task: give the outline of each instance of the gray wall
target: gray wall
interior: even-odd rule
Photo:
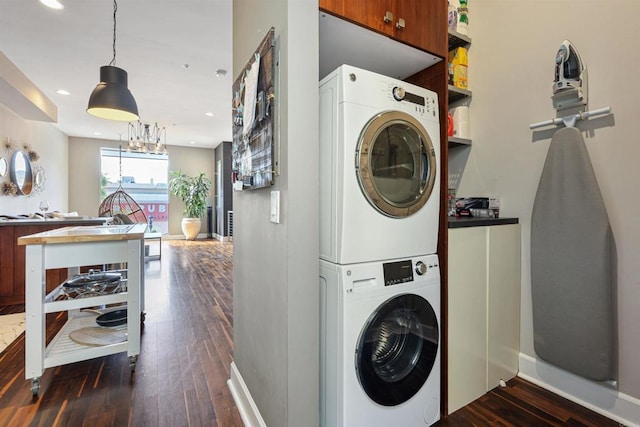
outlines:
[[[234,360],[268,426],[318,426],[319,396],[318,390],[319,349],[318,232],[318,81],[318,0],[278,1],[233,0],[234,78],[238,75],[270,27],[274,26],[280,45],[280,91],[275,95],[280,107],[280,175],[276,176],[273,188],[234,193]],[[270,190],[279,190],[281,194],[281,224],[269,222]]]
[[[459,196],[498,195],[502,198],[501,216],[519,216],[522,226],[522,281],[521,352],[534,357],[530,281],[530,238],[531,210],[550,139],[533,142],[529,124],[553,118],[555,114],[550,100],[556,50],[564,39],[570,39],[577,47],[588,68],[589,78],[589,109],[611,106],[615,122],[583,134],[607,209],[617,246],[619,366],[619,390],[640,399],[640,333],[640,269],[638,243],[640,239],[640,226],[637,213],[640,209],[638,161],[640,157],[637,114],[640,91],[635,77],[640,73],[640,56],[637,45],[640,38],[640,27],[627,23],[626,18],[640,15],[640,1],[629,0],[569,2],[561,0],[535,1],[488,0],[471,4],[469,33],[473,41],[469,54],[469,88],[474,92],[471,107],[471,129],[473,144],[470,151],[456,149],[451,152],[451,174],[464,168],[458,192]],[[566,215],[580,215],[580,205],[574,210]]]
[[[100,179],[101,175],[100,156],[100,149],[109,147],[118,149],[119,141],[87,138],[69,137],[69,210],[75,210],[86,215],[97,216],[100,200]],[[215,162],[213,149],[194,148],[178,146],[169,146],[169,170],[181,170],[190,175],[194,175],[204,172],[209,178],[213,179]],[[177,198],[170,196],[169,203],[169,234],[178,236],[182,234],[180,226],[184,204]],[[200,232],[206,233],[206,222],[204,221]]]

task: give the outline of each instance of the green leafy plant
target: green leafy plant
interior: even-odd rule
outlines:
[[[100,183],[100,191],[101,195],[100,196],[100,200],[103,201],[107,195],[106,187],[108,183],[108,179],[106,175],[102,174],[101,176]]]
[[[171,171],[168,186],[171,194],[180,198],[185,205],[184,214],[186,218],[198,218],[202,217],[206,209],[206,198],[208,195],[212,184],[205,174],[201,173],[197,176],[191,177],[179,170],[177,171]]]

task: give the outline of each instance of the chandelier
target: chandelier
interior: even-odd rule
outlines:
[[[129,151],[152,154],[168,154],[166,146],[166,127],[159,128],[157,123],[152,126],[149,124],[138,121],[135,123],[130,122],[128,125],[128,138],[127,151]],[[164,137],[164,144],[161,142]]]

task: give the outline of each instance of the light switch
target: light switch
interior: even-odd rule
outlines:
[[[280,191],[271,191],[271,198],[270,217],[270,221],[274,223],[280,223]]]

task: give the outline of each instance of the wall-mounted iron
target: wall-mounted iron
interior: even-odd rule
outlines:
[[[557,117],[553,119],[531,124],[530,129],[562,124],[567,127],[575,127],[577,120],[585,120],[590,117],[611,114],[610,106],[586,112],[586,108],[575,108],[588,105],[588,76],[587,69],[574,45],[568,40],[564,40],[557,52],[555,60],[555,76],[553,84],[553,94],[552,99],[554,108],[557,112]],[[562,111],[572,108],[575,110],[566,112]]]
[[[580,106],[588,104],[588,75],[587,70],[575,46],[568,40],[564,40],[557,52],[555,60],[555,77],[553,85],[553,94],[552,99],[554,108],[558,111]]]

